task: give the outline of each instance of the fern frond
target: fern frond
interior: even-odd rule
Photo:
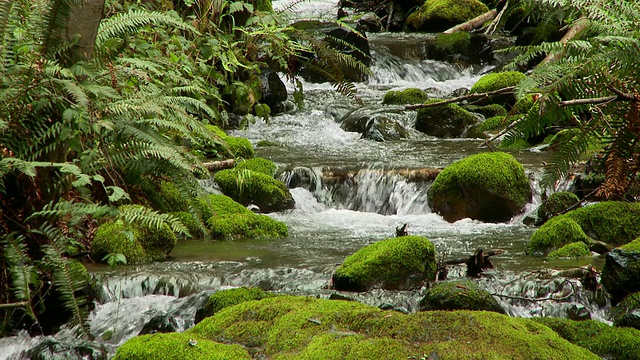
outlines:
[[[163,214],[143,206],[135,205],[124,205],[120,207],[120,215],[127,223],[136,224],[142,227],[147,227],[155,229],[161,229],[164,224],[168,224],[174,233],[185,234],[189,234],[187,229],[178,218],[170,214]]]

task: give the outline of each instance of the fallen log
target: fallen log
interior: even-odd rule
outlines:
[[[210,171],[215,171],[225,169],[233,168],[235,165],[235,159],[226,159],[224,160],[220,160],[211,162],[207,162],[203,163],[202,164],[203,167]]]
[[[411,169],[406,168],[404,169],[381,169],[355,170],[336,170],[324,171],[321,176],[324,183],[331,184],[353,178],[365,174],[387,175],[391,176],[396,175],[406,178],[407,181],[415,182],[424,181],[433,181],[442,170],[442,168],[433,168]]]
[[[493,20],[497,14],[497,10],[493,9],[461,24],[459,24],[443,32],[445,34],[450,34],[462,31],[468,31],[473,30],[480,27],[488,21]]]
[[[413,110],[440,106],[452,103],[456,103],[468,100],[473,100],[490,97],[490,96],[495,95],[503,94],[514,93],[516,87],[512,86],[511,87],[507,87],[493,91],[484,93],[477,93],[465,95],[441,101],[423,104],[411,105],[405,106],[405,110]]]

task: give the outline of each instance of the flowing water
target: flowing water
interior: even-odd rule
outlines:
[[[500,299],[510,315],[518,316],[565,316],[572,307],[584,305],[596,319],[605,321],[604,312],[594,303],[593,295],[582,291],[580,281],[555,276],[548,268],[571,268],[602,260],[547,262],[543,259],[525,255],[525,246],[534,228],[522,224],[523,217],[537,208],[540,199],[535,188],[546,154],[537,150],[512,153],[524,166],[534,185],[534,199],[523,214],[506,223],[490,224],[467,219],[449,223],[430,211],[425,198],[430,183],[405,177],[397,170],[441,167],[480,151],[480,139],[436,139],[411,131],[408,139],[382,142],[361,139],[361,134],[343,131],[337,121],[351,111],[375,111],[382,108],[381,100],[386,90],[413,87],[424,89],[432,96],[442,96],[462,87],[469,88],[489,67],[465,67],[425,59],[421,41],[427,35],[379,34],[369,37],[373,56],[372,75],[367,82],[358,84],[358,96],[364,105],[337,94],[329,84],[304,83],[305,109],[274,117],[267,123],[260,121],[232,134],[248,138],[255,145],[261,140],[273,141],[277,146],[257,147],[256,155],[270,159],[278,165],[281,179],[289,185],[296,202],[295,210],[268,215],[287,224],[290,236],[282,240],[181,241],[172,252],[170,261],[135,267],[123,267],[115,271],[99,266],[90,268],[96,279],[100,302],[91,315],[90,324],[95,346],[112,355],[116,347],[139,332],[149,319],[161,315],[175,318],[178,331],[191,327],[195,311],[212,291],[241,286],[257,286],[270,291],[326,297],[335,292],[326,288],[333,269],[349,255],[366,245],[395,235],[395,228],[407,223],[409,234],[427,236],[435,245],[439,258],[454,259],[468,256],[478,248],[505,250],[504,254],[492,259],[495,266],[479,281]],[[424,289],[413,291],[375,291],[348,296],[375,306],[387,304],[405,311],[415,311]],[[20,335],[0,340],[0,359],[27,357],[20,353],[48,339]],[[296,9],[298,16],[321,17],[336,13],[335,0],[301,3]],[[395,119],[410,127],[415,120],[415,113],[394,110]],[[65,329],[53,338],[69,345],[75,342],[71,329]],[[464,277],[464,268],[453,266],[449,278]]]

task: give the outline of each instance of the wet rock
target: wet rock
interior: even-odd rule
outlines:
[[[445,220],[452,222],[465,218],[469,218],[487,222],[502,222],[507,221],[517,214],[522,212],[525,206],[531,199],[532,194],[529,180],[524,171],[523,167],[512,155],[499,152],[475,154],[446,167],[438,176],[428,191],[428,203],[432,210],[442,216]]]
[[[606,256],[605,264],[602,271],[602,284],[611,296],[612,304],[617,304],[628,295],[640,291],[640,248],[635,248],[640,244],[637,240],[633,247],[622,247],[611,250]]]
[[[264,212],[276,212],[294,208],[295,202],[291,194],[282,181],[275,179],[271,176],[256,171],[248,170],[243,170],[229,169],[220,171],[216,173],[214,179],[220,186],[225,195],[246,206],[250,204],[255,204]]]
[[[374,288],[379,288],[395,290],[407,290],[421,287],[425,282],[430,281],[434,278],[436,266],[435,257],[435,249],[433,245],[427,238],[418,236],[405,236],[380,241],[364,247],[354,254],[346,258],[344,262],[334,273],[332,279],[333,285],[336,290],[347,291],[367,291]]]
[[[428,135],[439,137],[457,137],[462,135],[467,128],[479,122],[479,119],[473,114],[465,110],[458,105],[453,103],[440,106],[419,109],[417,113],[416,126],[416,130],[420,131]],[[431,100],[426,103],[440,101],[438,100]]]
[[[76,340],[69,342],[62,341],[49,337],[31,349],[26,351],[23,358],[34,360],[70,359],[102,360],[106,360],[108,352],[104,346],[95,343]]]
[[[470,94],[480,93],[484,93],[499,90],[508,87],[517,85],[521,81],[525,79],[525,75],[523,73],[515,71],[508,71],[506,72],[502,72],[490,73],[483,76],[474,84],[470,90]],[[479,105],[487,105],[493,103],[497,103],[506,106],[509,108],[515,104],[516,99],[514,94],[504,94],[500,95],[493,95],[486,99],[480,100],[476,102]]]
[[[562,192],[557,192],[550,195],[541,205],[537,210],[538,224],[540,225],[552,217],[564,212],[570,208],[577,205],[579,208],[580,200],[574,193],[564,191]]]
[[[631,327],[636,329],[640,329],[640,292],[628,294],[617,306],[612,308],[611,312],[615,326],[624,327]]]
[[[490,293],[473,282],[468,280],[452,281],[439,282],[433,285],[426,293],[419,305],[420,311],[439,310],[478,310],[491,311],[505,314],[504,310]]]
[[[287,100],[287,90],[285,85],[280,78],[276,72],[271,70],[264,70],[261,75],[262,91],[262,103],[266,104],[273,110],[276,105],[280,102]]]
[[[363,15],[357,20],[357,24],[358,30],[366,32],[379,32],[383,30],[383,25],[379,17],[374,13],[370,12]]]
[[[152,334],[157,333],[163,333],[176,332],[180,329],[178,324],[175,318],[171,315],[166,313],[162,313],[157,315],[153,317],[144,325],[142,329],[138,335]]]
[[[294,102],[290,100],[286,100],[284,101],[277,102],[271,107],[272,113],[270,114],[275,115],[281,114],[283,113],[287,113],[295,110],[296,106]]]
[[[408,132],[399,121],[401,116],[401,111],[383,108],[375,110],[364,108],[359,108],[347,114],[340,120],[342,129],[346,131],[362,133],[362,138],[378,141],[384,141],[402,139],[408,137]]]
[[[570,306],[568,310],[567,311],[567,316],[570,320],[579,321],[590,320],[591,318],[591,314],[589,311],[585,306],[581,305],[577,305],[573,304],[575,305]]]
[[[337,293],[333,293],[329,295],[329,300],[333,300],[352,301],[357,301],[357,300],[351,297],[347,296]]]
[[[482,34],[471,34],[467,32],[458,32],[451,34],[439,34],[430,41],[425,41],[425,46],[427,58],[435,60],[453,62],[467,64],[484,64],[493,62],[493,54],[489,36]]]
[[[385,303],[378,306],[379,309],[387,311],[394,311],[399,312],[404,314],[408,314],[411,312],[410,311],[403,307],[398,307],[392,304],[386,303]]]

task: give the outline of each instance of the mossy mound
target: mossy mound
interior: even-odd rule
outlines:
[[[215,215],[222,216],[233,214],[239,214],[252,213],[246,207],[227,196],[222,194],[211,194],[198,198],[197,200],[202,208],[202,214],[203,218],[208,219]]]
[[[163,181],[160,185],[160,195],[162,198],[165,205],[165,210],[169,212],[173,212],[188,211],[188,201],[182,195],[175,183],[171,182]]]
[[[483,76],[474,84],[470,90],[470,94],[479,93],[485,93],[516,85],[526,77],[523,73],[515,71],[509,71],[507,72],[500,72],[487,74]],[[513,106],[516,100],[513,94],[505,94],[503,95],[495,95],[483,100],[477,102],[480,104],[484,104],[495,103],[503,105]]]
[[[267,175],[273,177],[277,169],[276,165],[270,160],[262,158],[257,157],[255,158],[248,159],[238,162],[236,166],[237,169],[245,169],[259,172]]]
[[[510,141],[506,141],[502,140],[498,145],[498,148],[502,150],[524,150],[528,149],[532,146],[526,139],[518,138]]]
[[[384,96],[383,100],[383,104],[399,105],[406,104],[416,104],[423,103],[429,99],[426,93],[420,89],[414,88],[409,88],[401,91],[388,91]]]
[[[203,319],[214,315],[223,309],[232,306],[248,301],[255,300],[259,300],[276,295],[265,291],[259,288],[249,288],[243,287],[231,289],[218,291],[210,296],[203,308],[199,309],[196,315],[196,323],[199,323]]]
[[[192,237],[198,239],[203,238],[205,235],[204,228],[203,230],[202,225],[191,213],[184,211],[176,212],[169,213],[176,217],[187,229]]]
[[[249,211],[249,213],[221,215],[214,215],[207,220],[207,224],[212,238],[217,239],[252,238],[283,238],[288,236],[288,229],[286,225],[265,215],[260,215]]]
[[[468,280],[454,281],[439,282],[433,285],[426,293],[424,297],[420,302],[420,311],[439,310],[480,310],[504,313],[504,309],[499,304],[493,296],[486,290],[481,288],[475,283]]]
[[[447,104],[445,105],[419,109],[417,112],[416,125],[416,129],[428,135],[439,137],[456,137],[462,135],[467,128],[472,125],[477,123],[478,119],[475,115],[456,104]],[[441,101],[437,99],[426,101],[428,103]]]
[[[396,289],[410,289],[421,286],[424,282],[434,279],[436,266],[435,257],[435,249],[433,245],[427,238],[418,236],[404,236],[379,241],[373,244],[364,247],[352,255],[346,258],[344,262],[333,274],[333,284],[336,290],[353,291],[367,291],[373,288]]]
[[[532,253],[535,252],[541,252],[546,253],[552,250],[558,249],[568,244],[578,242],[582,242],[589,245],[592,241],[584,232],[578,223],[572,219],[564,216],[557,216],[548,221],[532,234],[529,244],[528,251]]]
[[[136,229],[135,236],[142,246],[145,251],[152,261],[157,261],[166,259],[167,256],[175,246],[177,242],[176,236],[168,224],[164,223],[160,228],[144,227],[140,227]]]
[[[512,111],[515,114],[525,114],[532,108],[534,104],[534,100],[533,95],[527,95],[518,100],[513,106]]]
[[[214,178],[224,193],[236,201],[244,205],[253,204],[257,205],[262,212],[275,212],[291,209],[296,205],[291,194],[283,182],[275,179],[271,176],[255,171],[244,169],[228,169],[216,173]]]
[[[479,125],[479,130],[482,131],[489,131],[494,130],[500,128],[504,125],[505,116],[503,116],[497,115],[499,116],[495,116],[488,118],[483,122]]]
[[[103,224],[99,226],[94,235],[91,252],[92,258],[96,260],[102,260],[106,255],[114,253],[119,253],[124,255],[128,264],[136,264],[149,262],[149,257],[140,243],[136,238],[133,230],[125,226],[122,221],[111,221]]]
[[[166,334],[158,333],[157,334],[145,335],[132,338],[118,348],[113,360],[140,360],[163,359],[198,360],[208,360],[251,359],[249,352],[239,345],[231,345],[219,343],[203,339],[195,339],[187,334],[181,333],[170,333]]]
[[[592,257],[591,252],[588,246],[584,242],[580,241],[567,244],[563,246],[557,250],[551,252],[548,256],[550,258],[579,258]]]
[[[241,345],[252,349],[254,358],[289,359],[387,359],[391,360],[416,358],[435,352],[445,359],[599,359],[595,355],[562,339],[548,328],[528,319],[514,318],[492,312],[474,311],[434,311],[414,313],[408,315],[386,311],[356,302],[317,299],[305,297],[279,296],[256,301],[244,302],[238,305],[226,308],[187,331],[190,336]]]
[[[561,147],[561,146],[565,144],[577,135],[581,130],[573,128],[571,129],[564,129],[555,134],[551,138],[548,142],[550,149],[557,149]]]
[[[551,194],[542,204],[537,211],[538,223],[543,223],[552,217],[555,216],[580,203],[580,199],[573,193],[565,191],[562,191]]]
[[[465,31],[461,31],[450,34],[438,34],[434,42],[434,49],[437,53],[442,54],[465,54],[471,45],[471,34]]]
[[[229,136],[222,130],[219,127],[211,125],[207,125],[208,129],[219,137],[223,144],[213,144],[212,141],[209,145],[215,147],[215,153],[226,155],[236,158],[241,158],[248,159],[254,157],[255,153],[254,149],[250,142],[245,138]]]
[[[488,10],[487,6],[481,2],[476,0],[430,0],[425,2],[419,9],[410,14],[406,21],[406,25],[409,30],[427,32],[439,32],[444,31],[456,25],[464,22],[487,12]]]
[[[471,105],[467,105],[465,108],[469,111],[481,114],[487,119],[492,117],[499,116],[505,117],[508,113],[508,111],[502,105],[498,104],[490,104],[483,106]]]
[[[445,220],[452,222],[465,218],[469,218],[487,222],[502,222],[507,221],[522,211],[527,202],[531,199],[531,190],[529,180],[525,173],[522,165],[510,154],[499,152],[475,154],[447,166],[437,177],[428,192],[428,203],[432,210],[443,216]]]
[[[631,327],[636,329],[640,329],[640,292],[635,292],[628,295],[616,306],[611,309],[614,325],[620,327]]]
[[[614,306],[631,293],[640,292],[640,251],[638,242],[633,242],[627,246],[614,249],[607,253],[604,266],[602,272],[601,282],[604,287],[611,296],[611,301]]]
[[[566,319],[548,318],[535,318],[534,320],[549,327],[556,332],[562,337],[572,343],[582,347],[606,359],[640,359],[640,331],[630,328],[618,328],[610,326],[604,323],[592,320],[576,321]]]

